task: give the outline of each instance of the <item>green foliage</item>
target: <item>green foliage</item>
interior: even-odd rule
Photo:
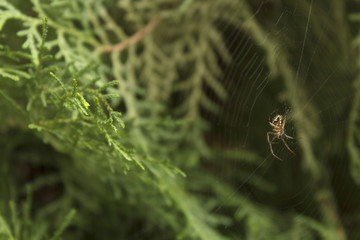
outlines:
[[[359,129],[357,122],[359,118],[359,114],[360,106],[359,108],[360,98],[360,80],[359,75],[354,81],[353,86],[355,90],[354,100],[353,101],[349,117],[349,126],[347,140],[347,147],[350,155],[351,163],[351,172],[352,176],[358,185],[360,185],[360,152],[357,144],[360,140]],[[359,20],[359,14],[350,14],[350,20],[358,22]],[[354,39],[354,44],[358,50],[360,46],[359,37],[360,39],[360,34]],[[357,65],[360,66],[360,59],[357,60]]]
[[[33,219],[31,219],[31,203],[32,199],[31,194],[31,186],[27,185],[26,189],[27,191],[27,197],[21,207],[22,213],[22,217],[20,218],[17,216],[21,214],[19,214],[16,209],[16,204],[12,201],[10,201],[9,206],[11,214],[11,225],[6,222],[0,214],[0,225],[1,227],[0,232],[3,239],[33,239],[28,236],[35,236],[32,238],[43,238],[43,234],[41,224],[33,224]],[[59,228],[53,235],[50,239],[54,240],[58,239],[62,233],[68,226],[76,213],[76,210],[72,209],[65,217],[62,222]]]
[[[355,81],[355,86],[356,91],[352,108],[350,114],[349,131],[347,141],[347,145],[351,159],[351,173],[353,177],[357,184],[360,184],[360,153],[358,148],[356,144],[359,140],[360,135],[357,133],[359,132],[358,127],[356,123],[358,118],[359,118],[358,115],[360,98],[359,83],[359,79]]]
[[[6,28],[10,19],[22,23],[14,33],[24,41],[20,50],[3,45],[1,62],[7,64],[1,70],[2,76],[19,83],[3,82],[1,95],[6,101],[5,105],[17,111],[12,111],[4,118],[21,120],[17,125],[37,131],[37,136],[55,149],[52,154],[59,155],[54,159],[63,159],[63,153],[72,161],[41,162],[49,168],[56,168],[55,174],[51,171],[37,177],[32,183],[39,192],[50,180],[50,185],[59,184],[65,191],[50,204],[38,207],[35,217],[58,219],[57,215],[64,210],[70,211],[64,221],[54,220],[57,227],[52,240],[66,233],[66,226],[70,224],[76,226],[75,235],[69,232],[68,236],[88,236],[80,229],[93,225],[94,218],[90,216],[97,212],[112,212],[113,220],[107,227],[99,224],[99,228],[111,229],[108,234],[114,231],[113,224],[117,224],[116,212],[122,212],[128,224],[121,231],[124,236],[134,234],[131,226],[141,219],[144,224],[148,221],[150,228],[170,229],[164,233],[181,238],[206,239],[224,239],[213,227],[217,225],[208,221],[214,217],[199,205],[198,200],[186,191],[181,179],[185,174],[172,164],[184,165],[200,158],[197,145],[203,132],[199,110],[200,105],[212,110],[217,105],[207,98],[201,86],[207,84],[215,90],[219,97],[224,98],[226,92],[216,78],[220,74],[215,51],[209,51],[211,43],[217,45],[220,54],[229,59],[226,49],[221,40],[221,33],[209,22],[210,29],[196,47],[182,39],[164,46],[154,33],[177,23],[183,14],[190,23],[197,14],[196,10],[189,16],[182,10],[174,16],[167,10],[161,20],[164,24],[138,44],[130,44],[124,53],[113,51],[109,54],[103,54],[103,47],[130,37],[132,31],[141,28],[142,22],[133,22],[131,15],[141,5],[126,3],[118,9],[129,12],[127,20],[112,19],[116,14],[107,10],[104,5],[81,1],[71,4],[63,2],[54,2],[49,5],[36,0],[31,2],[38,17],[31,17],[8,2],[1,2],[1,26],[4,32],[15,30]],[[183,103],[180,111],[169,112],[169,101],[174,91],[190,91],[195,104]],[[172,83],[180,80],[176,74],[179,67],[186,68],[194,63],[203,64],[193,70],[178,87]],[[187,38],[190,42],[196,30],[184,26]],[[137,12],[135,18],[143,17],[143,21],[151,21],[151,16]],[[178,155],[174,150],[182,145],[186,149],[183,156]],[[27,230],[25,238],[43,237]],[[133,23],[134,27],[128,35],[123,27]],[[187,8],[178,2],[171,11]],[[54,227],[48,223],[42,230],[44,234]],[[169,32],[168,38],[180,37],[177,32]],[[39,227],[36,222],[27,221],[30,228]],[[193,56],[189,47],[202,50]],[[185,226],[173,218],[178,215],[183,219]],[[176,112],[180,113],[183,119],[173,120]],[[173,43],[177,44],[180,52],[172,51]],[[74,220],[72,209],[75,205],[78,213]],[[202,142],[203,147],[202,154],[209,151]],[[124,116],[114,108],[127,112]],[[106,234],[99,230],[100,235],[106,239]],[[151,230],[147,235],[155,234],[157,230]],[[195,9],[201,9],[201,5],[194,4]],[[107,24],[105,28],[100,24],[104,20]],[[169,136],[169,131],[175,132],[174,136]],[[192,131],[193,137],[185,137]],[[100,198],[91,200],[94,194]],[[212,22],[219,18],[214,15]],[[161,83],[165,78],[166,86]],[[174,53],[183,55],[175,57]],[[202,72],[194,72],[199,68]],[[210,73],[206,69],[215,70]],[[14,184],[18,185],[15,177]]]
[[[342,144],[321,117],[319,109],[326,109],[322,102],[312,98],[330,95],[337,86],[322,87],[328,83],[329,71],[321,60],[315,59],[314,48],[298,50],[289,39],[304,39],[303,32],[293,27],[282,36],[277,34],[282,28],[277,24],[269,24],[285,1],[274,1],[269,15],[257,11],[257,1],[219,0],[94,1],[33,0],[29,2],[0,0],[0,143],[0,174],[3,180],[0,184],[0,239],[279,239],[345,239],[346,226],[337,210],[337,198],[330,179],[328,159],[340,157],[331,144],[319,144],[330,138],[338,147]],[[328,47],[328,64],[350,65],[351,61],[339,57],[343,53],[336,47],[340,42],[342,51],[348,51],[349,32],[341,27],[343,23],[341,7],[335,8],[333,23],[328,23],[323,11],[326,1],[304,1],[298,6],[291,2],[287,4],[299,10],[301,16],[313,16],[303,20],[308,38],[319,39],[317,44]],[[273,110],[277,100],[274,95],[290,105],[298,146],[296,159],[300,159],[303,168],[291,167],[282,162],[281,168],[269,160],[264,115]],[[247,106],[250,95],[240,89],[228,87],[223,77],[228,66],[251,73],[254,58],[264,59],[253,73],[284,87],[274,93],[267,88],[260,111],[252,110],[259,95],[254,98],[252,106]],[[356,79],[354,99],[348,98],[342,107],[351,106],[347,143],[352,166],[350,171],[355,182],[359,185],[358,113],[359,91]],[[248,120],[246,134],[229,123],[226,119],[235,119],[241,112]],[[251,48],[233,43],[233,35],[240,35],[256,46]],[[239,74],[239,80],[248,89],[259,83],[246,75]],[[233,131],[237,138],[230,144],[224,144],[220,133]],[[282,195],[302,197],[305,207],[286,201]],[[355,66],[350,70],[341,67],[338,74],[352,79],[356,70]],[[320,30],[323,24],[344,30],[339,38],[335,29]],[[313,62],[315,70],[311,70],[312,81],[306,79],[310,67],[303,62]],[[241,107],[233,111],[223,111],[225,104]],[[298,23],[290,17],[284,29]],[[332,115],[335,120],[342,117],[343,112],[339,110]],[[306,86],[310,83],[321,87],[310,90]],[[212,120],[218,116],[217,128]],[[250,122],[256,129],[249,130]],[[336,94],[347,95],[345,90]],[[297,66],[292,65],[301,58]],[[293,180],[292,174],[300,179]]]

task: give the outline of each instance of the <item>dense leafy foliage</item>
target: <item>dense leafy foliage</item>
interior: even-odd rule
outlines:
[[[338,196],[340,183],[332,180],[330,168],[337,174],[352,173],[344,180],[347,192],[352,192],[354,200],[360,196],[354,183],[360,184],[360,152],[357,145],[358,137],[359,88],[356,61],[359,57],[349,46],[358,15],[350,15],[354,22],[347,22],[348,13],[343,1],[336,1],[329,7],[326,1],[303,1],[297,5],[296,1],[276,1],[272,2],[236,0],[136,0],[93,0],[55,1],[33,0],[29,2],[0,0],[0,149],[0,174],[0,239],[259,239],[343,239],[360,233],[351,228],[359,209],[340,215],[342,199]],[[280,162],[271,161],[266,137],[268,116],[279,100],[289,105],[296,135],[297,155],[288,161]],[[344,132],[327,123],[329,119],[341,127],[343,117],[347,125],[347,150],[343,145]],[[349,85],[339,89],[333,75],[355,85],[355,90]],[[342,168],[340,173],[335,171],[339,158],[352,168]],[[328,107],[324,99],[333,97],[330,116],[323,114]],[[294,18],[288,9],[299,10],[299,19]],[[316,46],[305,47],[305,43],[315,39]],[[271,81],[277,86],[265,88]],[[254,107],[261,93],[262,100]],[[234,124],[240,113],[242,119]]]

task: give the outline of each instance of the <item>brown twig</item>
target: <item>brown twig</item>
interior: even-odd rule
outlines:
[[[113,45],[104,46],[102,50],[102,51],[107,53],[116,51],[119,52],[123,50],[128,47],[128,46],[136,43],[141,40],[144,36],[152,31],[157,26],[160,21],[160,18],[158,17],[154,17],[146,26],[141,29],[124,41],[118,43]]]

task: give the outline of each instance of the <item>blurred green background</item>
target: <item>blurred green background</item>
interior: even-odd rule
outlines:
[[[255,239],[360,239],[360,174],[359,123],[360,101],[359,55],[360,37],[359,32],[360,6],[358,1],[333,0],[329,1],[246,0],[87,0],[32,0],[28,2],[17,0],[0,1],[0,239]],[[288,112],[285,133],[296,138],[286,140],[294,155],[279,140],[273,145],[274,153],[283,160],[278,160],[271,154],[266,135],[271,129],[268,120]]]

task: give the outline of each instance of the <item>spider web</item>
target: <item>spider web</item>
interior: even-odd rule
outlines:
[[[268,37],[264,38],[264,43],[273,38],[281,43],[278,52],[286,52],[289,65],[294,73],[293,81],[297,88],[296,94],[302,97],[302,105],[295,110],[306,114],[307,119],[317,128],[310,131],[313,151],[316,159],[325,171],[324,179],[318,180],[309,177],[309,171],[305,166],[305,158],[300,144],[302,140],[297,134],[294,124],[307,126],[305,120],[294,120],[291,111],[285,129],[286,134],[296,137],[295,141],[286,139],[291,149],[297,153],[294,157],[281,142],[274,146],[274,152],[284,160],[280,161],[271,155],[265,133],[272,130],[268,123],[269,115],[284,114],[287,108],[293,108],[288,95],[290,94],[281,76],[274,76],[266,61],[266,54],[260,45],[255,42],[248,30],[240,31],[235,30],[230,26],[219,23],[218,28],[222,30],[226,38],[227,45],[233,57],[232,64],[225,68],[224,82],[229,92],[229,97],[223,104],[221,114],[216,117],[207,115],[216,127],[215,133],[221,137],[223,146],[239,150],[239,159],[242,151],[256,152],[260,158],[255,164],[245,161],[230,160],[226,157],[217,160],[224,163],[217,174],[219,180],[227,179],[236,172],[247,172],[233,182],[235,191],[228,194],[214,212],[218,213],[238,195],[244,195],[250,202],[275,212],[281,216],[291,213],[295,216],[303,216],[321,222],[326,220],[319,209],[321,202],[315,199],[320,194],[318,184],[325,184],[334,201],[332,207],[322,207],[326,210],[336,209],[335,217],[350,239],[360,235],[354,224],[356,215],[350,212],[359,209],[353,205],[360,192],[349,175],[349,159],[345,142],[349,111],[354,95],[352,84],[355,77],[349,53],[339,47],[341,37],[331,38],[338,35],[332,27],[334,6],[309,1],[305,4],[296,2],[286,4],[279,1],[254,1],[251,5],[254,19],[268,32]],[[253,184],[258,177],[275,186],[273,191],[260,190]],[[232,229],[234,236],[240,234],[240,230]],[[229,174],[229,161],[233,172]],[[318,236],[322,233],[313,233],[313,236]],[[310,235],[303,239],[312,239]],[[334,51],[339,55],[334,57]]]

